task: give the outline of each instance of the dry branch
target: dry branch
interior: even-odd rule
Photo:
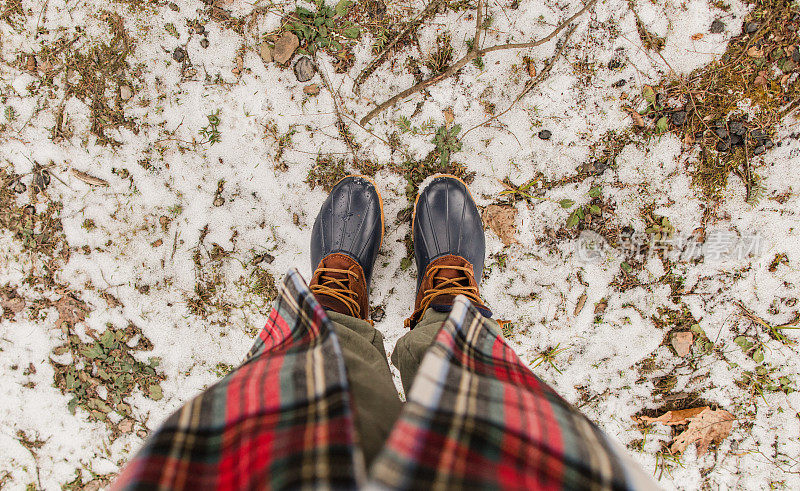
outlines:
[[[427,88],[444,79],[451,77],[467,64],[473,60],[491,52],[506,49],[532,48],[543,44],[551,40],[569,24],[585,12],[597,1],[589,0],[584,7],[558,26],[544,38],[535,41],[524,43],[511,43],[493,46],[482,49],[478,46],[482,29],[483,8],[484,0],[479,0],[477,16],[475,41],[471,50],[463,57],[442,73],[429,78],[397,94],[376,107],[360,120],[360,124],[363,126],[378,114],[403,99]]]
[[[533,78],[527,81],[524,88],[514,101],[504,110],[481,123],[472,127],[463,133],[459,140],[463,140],[464,137],[473,130],[483,126],[499,118],[508,112],[527,94],[543,80],[548,75],[552,68],[561,56],[570,37],[575,30],[577,26],[573,26],[565,35],[561,41],[556,52],[541,71]]]
[[[410,22],[395,36],[373,60],[369,65],[362,70],[354,82],[354,91],[357,91],[366,78],[370,76],[379,65],[385,60],[387,56],[397,43],[420,24],[428,15],[435,11],[443,0],[432,0],[425,9]]]

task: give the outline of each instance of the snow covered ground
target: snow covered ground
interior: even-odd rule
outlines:
[[[416,273],[406,256],[408,165],[428,156],[437,127],[460,125],[461,146],[450,158],[468,174],[478,205],[512,206],[515,232],[510,246],[489,230],[482,295],[500,319],[509,320],[508,339],[525,362],[624,446],[667,489],[800,487],[800,411],[798,339],[800,241],[797,119],[790,114],[773,127],[775,147],[754,158],[764,196],[749,203],[742,180],[732,175],[713,206],[691,179],[700,152],[674,132],[633,131],[634,119],[626,108],[642,109],[644,88],[683,76],[720,58],[752,8],[740,2],[600,0],[579,18],[561,56],[532,91],[513,104],[532,74],[543,71],[566,31],[536,48],[499,50],[387,110],[362,127],[357,122],[378,103],[415,84],[414,57],[424,77],[431,74],[423,62],[441,34],[449,31],[455,60],[464,55],[475,32],[475,3],[454,2],[431,18],[355,91],[354,78],[373,58],[374,35],[363,29],[352,45],[352,67],[339,74],[333,56],[317,53],[318,73],[305,84],[289,69],[259,56],[263,35],[280,30],[282,17],[296,8],[295,2],[134,2],[28,0],[7,3],[0,24],[0,161],[4,214],[0,219],[0,488],[103,487],[162,419],[239,363],[264,320],[273,283],[294,266],[309,278],[308,237],[325,189],[306,183],[310,170],[323,171],[343,160],[345,173],[372,171],[384,198],[387,229],[370,299],[391,352],[412,309]],[[541,38],[582,6],[565,2],[489,2],[482,47]],[[633,417],[707,405],[726,410],[736,417],[732,433],[700,457],[694,446],[674,456],[667,449],[675,434],[669,426],[637,424]],[[625,241],[607,245],[603,231],[644,237],[662,233],[671,238],[672,249],[633,259]],[[386,18],[408,20],[425,7],[425,2],[387,2]],[[572,212],[599,206],[595,226],[567,227]],[[671,343],[676,332],[692,332],[691,352],[681,357]],[[622,142],[609,169],[595,164],[614,141]],[[534,180],[526,199],[505,193],[504,179],[516,187]],[[663,41],[661,52],[646,48],[638,24]],[[710,32],[715,18],[725,24],[720,32]]]

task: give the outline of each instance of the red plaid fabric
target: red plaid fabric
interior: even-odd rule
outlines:
[[[465,488],[546,489],[651,489],[655,486],[616,444],[536,376],[517,357],[494,328],[462,296],[457,299],[436,340],[424,358],[400,416],[386,444],[367,474],[355,434],[353,413],[341,350],[328,318],[295,270],[288,274],[267,322],[242,366],[184,406],[162,425],[128,464],[114,485],[114,489],[223,489],[358,488],[364,486],[389,489]]]

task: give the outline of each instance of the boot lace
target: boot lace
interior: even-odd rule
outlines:
[[[458,266],[438,265],[430,267],[429,273],[433,276],[433,287],[427,290],[421,302],[419,311],[424,312],[429,308],[435,298],[445,295],[451,295],[454,297],[458,295],[463,295],[470,299],[475,305],[482,305],[482,303],[477,286],[470,286],[478,284],[474,280],[474,275],[470,268]],[[459,276],[449,278],[436,275],[443,270],[452,271],[454,270],[463,273]]]
[[[340,269],[320,267],[316,270],[321,273],[318,283],[310,286],[310,290],[316,295],[325,295],[341,301],[348,309],[353,317],[360,318],[360,307],[358,301],[358,294],[349,287],[351,279],[355,282],[359,276],[352,268],[348,269]],[[340,276],[331,276],[335,274]]]

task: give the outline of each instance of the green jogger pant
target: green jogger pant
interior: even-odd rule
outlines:
[[[366,321],[335,312],[328,312],[342,350],[355,411],[355,424],[368,467],[381,450],[400,412],[402,404],[392,378],[384,346],[384,336]],[[399,371],[405,393],[409,391],[424,354],[432,343],[449,314],[428,309],[416,327],[399,339],[392,354],[392,362]]]

